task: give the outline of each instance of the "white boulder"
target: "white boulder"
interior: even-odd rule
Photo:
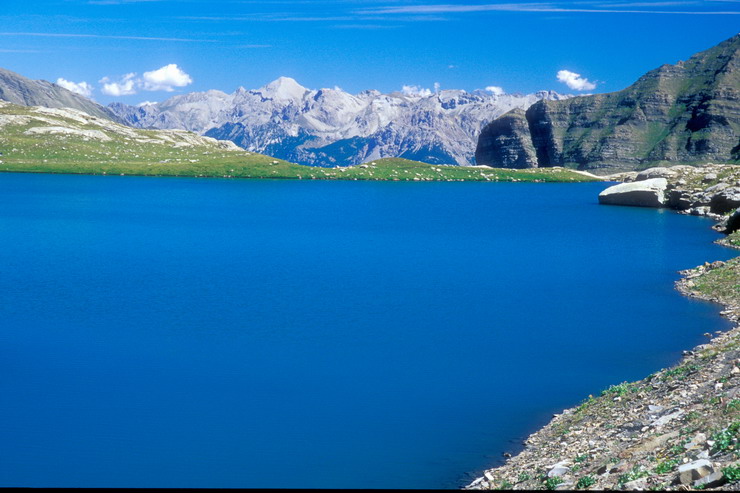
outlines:
[[[665,191],[667,186],[667,180],[664,178],[655,178],[629,183],[623,183],[607,188],[599,194],[599,203],[611,205],[620,205],[650,207],[664,207],[666,203]]]

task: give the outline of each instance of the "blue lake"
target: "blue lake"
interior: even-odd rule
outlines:
[[[673,289],[678,270],[734,255],[714,244],[709,220],[649,209],[598,206],[596,198],[606,184],[532,184],[269,181],[0,174],[0,486],[117,487],[253,487],[456,488],[501,460],[501,452],[518,450],[521,440],[556,413],[613,384],[638,379],[679,360],[681,351],[703,342],[703,332],[729,328],[714,305],[684,298]]]

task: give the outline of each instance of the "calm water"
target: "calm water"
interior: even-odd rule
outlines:
[[[677,270],[734,255],[710,243],[716,237],[706,220],[647,209],[598,206],[595,199],[605,184],[391,183],[209,180],[0,174],[0,486],[135,487],[458,487],[495,462],[553,414],[612,384],[642,377],[679,359],[680,351],[702,342],[704,332],[728,327],[713,305],[686,299],[672,289]]]

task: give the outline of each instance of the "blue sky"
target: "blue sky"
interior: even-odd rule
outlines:
[[[740,0],[621,0],[544,2],[462,2],[419,0],[254,1],[246,0],[2,0],[0,16],[0,66],[34,79],[62,80],[102,103],[160,101],[178,93],[219,89],[230,93],[238,87],[257,88],[281,76],[291,76],[307,88],[339,87],[354,94],[368,88],[389,92],[408,86],[472,90],[495,86],[512,93],[549,89],[564,93],[607,92],[624,88],[645,72],[664,63],[674,63],[740,32]]]

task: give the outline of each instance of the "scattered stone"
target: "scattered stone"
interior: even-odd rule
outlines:
[[[703,477],[694,482],[692,486],[695,488],[705,489],[703,488],[713,488],[721,486],[727,481],[721,471],[715,471],[710,474]]]
[[[635,181],[642,181],[655,178],[673,178],[678,174],[675,170],[663,167],[652,167],[654,168],[649,168],[638,173],[635,178]]]
[[[714,466],[709,460],[701,459],[678,466],[679,480],[683,485],[690,485],[695,481],[711,474],[714,472]]]
[[[697,433],[690,442],[684,445],[685,450],[691,450],[697,448],[707,442],[707,436],[703,433]]]

